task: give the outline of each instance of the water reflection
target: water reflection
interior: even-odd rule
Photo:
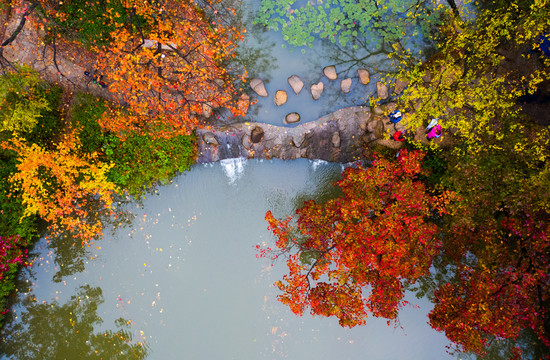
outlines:
[[[377,74],[373,64],[386,58],[386,54],[382,53],[369,57],[365,48],[354,50],[351,45],[345,48],[336,46],[328,41],[319,39],[314,42],[313,48],[295,49],[287,46],[280,33],[271,30],[267,31],[264,27],[252,24],[261,0],[248,0],[243,2],[241,10],[243,22],[247,27],[245,41],[239,46],[236,64],[246,67],[250,79],[255,77],[264,79],[269,96],[264,98],[250,94],[257,100],[256,104],[250,107],[247,116],[235,121],[251,121],[264,122],[280,126],[284,125],[284,118],[288,113],[297,112],[301,115],[300,123],[312,121],[341,108],[365,104],[374,92]],[[367,67],[373,74],[371,84],[366,86],[359,83],[356,71],[360,67]],[[292,75],[298,75],[304,82],[304,87],[298,96],[294,93],[286,80]],[[322,70],[325,66],[337,64],[339,79],[332,82],[322,75]],[[319,82],[323,81],[325,85],[324,93],[318,101],[312,100],[310,86]],[[280,107],[274,104],[274,95],[277,90],[285,90],[288,94],[288,102]],[[351,91],[345,95],[340,88],[340,79],[351,76],[353,80]]]
[[[264,219],[265,212],[269,209],[282,216],[294,212],[304,197],[333,196],[323,186],[338,177],[342,169],[341,164],[301,160],[286,162],[277,160],[219,163],[195,166],[191,171],[175,178],[172,184],[159,187],[156,196],[148,195],[141,203],[129,203],[134,219],[131,227],[118,229],[87,249],[82,257],[83,271],[56,275],[58,271],[54,255],[43,238],[39,244],[38,258],[32,269],[34,278],[26,279],[31,289],[25,301],[14,308],[17,317],[3,332],[5,342],[0,351],[15,359],[32,358],[40,348],[56,359],[94,358],[95,350],[105,358],[113,358],[122,351],[127,359],[134,355],[153,360],[176,359],[353,359],[364,358],[367,353],[370,360],[415,358],[429,360],[451,359],[445,352],[446,339],[428,326],[426,315],[432,305],[426,301],[407,298],[418,306],[405,309],[401,316],[402,329],[387,327],[384,319],[368,319],[366,327],[342,329],[336,319],[297,317],[276,300],[277,290],[271,285],[285,274],[284,262],[273,265],[266,259],[256,259],[255,245],[272,245],[274,240]],[[131,339],[148,344],[146,349]]]
[[[146,359],[148,351],[145,345],[141,343],[133,343],[129,322],[121,318],[115,320],[117,331],[109,330],[94,332],[95,328],[103,322],[97,313],[98,306],[104,301],[101,288],[84,285],[65,303],[60,305],[57,301],[38,303],[33,296],[26,299],[25,309],[20,315],[20,320],[2,331],[3,338],[0,347],[0,352],[9,358],[22,360],[29,359]]]
[[[64,277],[72,275],[84,271],[85,267],[84,261],[89,255],[88,247],[81,244],[73,239],[68,235],[51,238],[47,245],[54,257],[53,259],[56,265],[56,271],[52,278],[54,282],[61,282]],[[67,244],[71,244],[71,246],[67,246]]]

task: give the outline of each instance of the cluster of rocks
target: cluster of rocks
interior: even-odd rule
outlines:
[[[382,146],[399,149],[404,143],[385,138],[385,134],[392,134],[397,131],[407,131],[407,120],[405,114],[398,124],[390,123],[387,114],[398,106],[394,103],[389,103],[381,106],[377,106],[372,110],[368,107],[359,106],[342,109],[321,118],[316,121],[305,123],[293,128],[284,127],[261,123],[240,123],[214,129],[199,129],[197,133],[199,138],[198,147],[198,163],[206,163],[236,157],[263,159],[278,158],[284,160],[304,158],[346,163],[362,158],[370,153],[371,149]]]
[[[381,102],[373,107],[358,106],[342,109],[316,120],[290,128],[262,123],[243,123],[228,125],[221,127],[198,130],[198,163],[204,163],[237,157],[262,159],[277,158],[285,160],[290,159],[304,158],[346,163],[363,157],[377,147],[382,146],[397,149],[403,146],[403,142],[392,140],[390,136],[399,131],[421,141],[425,136],[421,129],[411,130],[408,125],[408,115],[404,114],[398,123],[389,122],[388,114],[397,109],[397,104],[389,100],[390,90],[385,83],[376,82],[377,95]],[[267,97],[268,93],[262,79],[255,78],[250,81],[250,86],[258,96]],[[304,89],[304,83],[299,76],[293,75],[288,78],[288,82],[293,92],[297,95]],[[319,99],[324,90],[324,82],[310,85],[311,96],[315,100]],[[283,90],[277,90],[274,97],[275,105],[280,106],[286,103],[289,94]],[[403,80],[397,80],[390,92],[399,96],[408,84]],[[332,81],[338,78],[335,66],[328,66],[323,69],[323,75]],[[360,83],[367,85],[370,81],[370,75],[367,69],[357,69]],[[294,112],[286,115],[285,124],[300,122],[300,115]],[[343,92],[349,92],[352,82],[351,78],[341,79],[340,87]]]
[[[354,107],[341,110],[323,117],[316,121],[310,122],[291,128],[283,127],[262,123],[243,123],[230,125],[223,128],[211,129],[199,129],[197,133],[199,137],[197,162],[203,163],[238,157],[266,159],[273,158],[279,158],[284,160],[301,158],[318,159],[336,162],[348,162],[361,157],[364,149],[362,136],[367,132],[368,123],[371,118],[370,109],[366,107]]]
[[[250,82],[251,89],[260,97],[269,97],[264,80],[257,78],[253,78]],[[293,92],[297,95],[301,92],[304,87],[304,81],[297,75],[293,75],[288,78],[288,82]],[[325,84],[322,80],[318,82],[310,85],[310,92],[313,100],[317,100],[323,95]],[[334,64],[323,68],[322,73],[328,80],[333,81],[338,80],[338,75]],[[283,90],[276,90],[274,97],[274,103],[278,106],[284,105],[288,99],[287,91]],[[377,81],[377,94],[380,99],[385,100],[389,98],[389,93],[387,85]],[[367,69],[361,68],[357,70],[360,83],[366,85],[370,83],[370,74]],[[340,80],[340,88],[343,93],[349,93],[353,80],[350,76]],[[285,123],[290,124],[300,121],[300,115],[296,112],[285,115]]]

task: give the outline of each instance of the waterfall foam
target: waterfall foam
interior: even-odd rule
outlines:
[[[327,163],[329,162],[322,160],[316,159],[311,161],[311,164],[314,171],[321,165],[329,164]]]
[[[243,157],[237,158],[232,158],[220,160],[220,163],[225,174],[228,178],[230,184],[232,184],[241,177],[244,173],[244,168],[246,164],[247,159]]]

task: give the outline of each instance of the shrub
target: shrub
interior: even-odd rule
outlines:
[[[114,166],[108,174],[110,180],[117,184],[121,189],[126,190],[132,195],[139,196],[157,182],[165,182],[178,173],[189,169],[195,159],[195,135],[183,136],[177,136],[167,139],[154,137],[154,132],[147,135],[131,134],[123,140],[114,134],[104,131],[98,122],[106,108],[106,101],[87,95],[79,95],[72,110],[73,127],[78,128],[78,135],[82,144],[81,150],[89,153],[100,152],[104,161],[113,162]]]
[[[139,196],[157,182],[164,183],[179,172],[187,171],[194,162],[195,152],[195,142],[194,135],[186,136],[178,136],[168,139],[156,139],[149,135],[134,135],[127,138],[123,141],[112,134],[105,148],[105,154],[115,165],[109,173],[111,180],[123,188],[128,190],[131,195]]]
[[[56,142],[58,137],[63,131],[63,123],[61,117],[61,100],[63,89],[59,86],[51,86],[43,83],[38,86],[37,93],[46,100],[48,107],[40,112],[40,115],[36,124],[32,130],[24,135],[25,139],[30,142],[43,145],[49,148]]]

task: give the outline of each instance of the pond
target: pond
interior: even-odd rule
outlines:
[[[278,217],[292,212],[307,198],[321,199],[331,195],[332,189],[328,184],[339,177],[343,165],[302,159],[287,162],[229,159],[219,163],[195,166],[141,201],[127,204],[129,222],[107,226],[104,238],[86,248],[72,246],[71,239],[40,239],[35,248],[36,262],[23,272],[13,312],[14,318],[5,328],[0,349],[3,359],[339,359],[408,359],[439,360],[456,358],[446,352],[449,343],[443,334],[435,332],[427,323],[431,302],[406,294],[410,305],[400,313],[400,328],[388,327],[385,320],[370,318],[364,327],[343,330],[333,318],[298,317],[276,300],[277,290],[271,285],[284,275],[285,263],[256,258],[255,245],[268,246],[275,241],[264,219],[265,212],[271,209]],[[376,68],[383,65],[382,58],[371,58],[371,65],[365,65],[374,75],[369,85],[359,84],[356,71],[359,65],[347,62],[339,50],[319,43],[312,49],[291,51],[282,47],[281,35],[250,25],[252,15],[259,5],[259,0],[250,0],[245,8],[248,30],[245,44],[240,50],[240,61],[246,66],[250,76],[265,79],[270,96],[259,100],[250,110],[245,120],[282,125],[285,114],[297,111],[305,123],[344,107],[363,104],[375,90]],[[342,94],[338,81],[330,82],[322,76],[322,68],[336,63],[340,77],[355,77],[350,94]],[[293,94],[286,79],[293,74],[299,75],[307,85],[298,96]],[[323,96],[317,101],[312,100],[308,86],[323,79],[326,86]],[[290,99],[284,106],[276,107],[273,102],[274,91],[287,90]]]
[[[426,316],[432,305],[426,300],[417,300],[411,293],[406,296],[414,305],[404,309],[400,316],[401,328],[388,327],[384,320],[370,318],[364,327],[343,330],[333,318],[297,317],[276,300],[277,291],[271,284],[283,275],[285,264],[281,260],[273,265],[266,259],[256,259],[255,245],[271,244],[273,239],[263,219],[265,212],[270,209],[279,216],[292,212],[305,197],[329,197],[332,188],[325,186],[339,176],[343,166],[318,161],[298,160],[290,162],[229,160],[221,163],[196,166],[189,172],[175,178],[171,184],[161,187],[141,203],[130,202],[131,224],[106,233],[105,238],[84,250],[71,246],[70,241],[42,240],[36,245],[37,259],[23,283],[30,287],[29,293],[18,293],[21,300],[14,308],[17,319],[7,327],[2,354],[15,354],[14,359],[81,359],[85,358],[202,359],[372,359],[452,359],[446,352],[447,339],[429,327]],[[147,344],[142,348],[137,346],[138,341]]]
[[[241,66],[245,66],[250,78],[259,78],[265,81],[268,97],[261,97],[251,92],[251,96],[258,102],[250,108],[244,120],[248,121],[261,122],[279,126],[284,125],[285,115],[296,111],[301,117],[300,123],[313,121],[340,108],[358,105],[365,105],[376,90],[376,82],[380,75],[379,69],[389,69],[390,65],[386,54],[372,54],[364,49],[343,48],[327,41],[315,40],[313,48],[304,47],[296,48],[286,45],[280,33],[271,30],[266,31],[258,25],[252,25],[256,13],[260,7],[261,0],[246,0],[242,16],[247,29],[245,40],[238,49],[238,61]],[[287,80],[291,75],[298,75],[305,84],[298,96],[293,92]],[[325,84],[322,96],[317,100],[313,100],[310,89],[311,85],[321,81]],[[358,68],[366,68],[371,74],[371,82],[367,85],[360,84],[357,72]],[[277,90],[285,90],[289,96],[285,105],[275,106],[274,95]],[[322,73],[323,67],[334,65],[338,74],[338,80],[330,80]],[[340,81],[347,77],[353,78],[350,93],[343,93],[340,88]]]

